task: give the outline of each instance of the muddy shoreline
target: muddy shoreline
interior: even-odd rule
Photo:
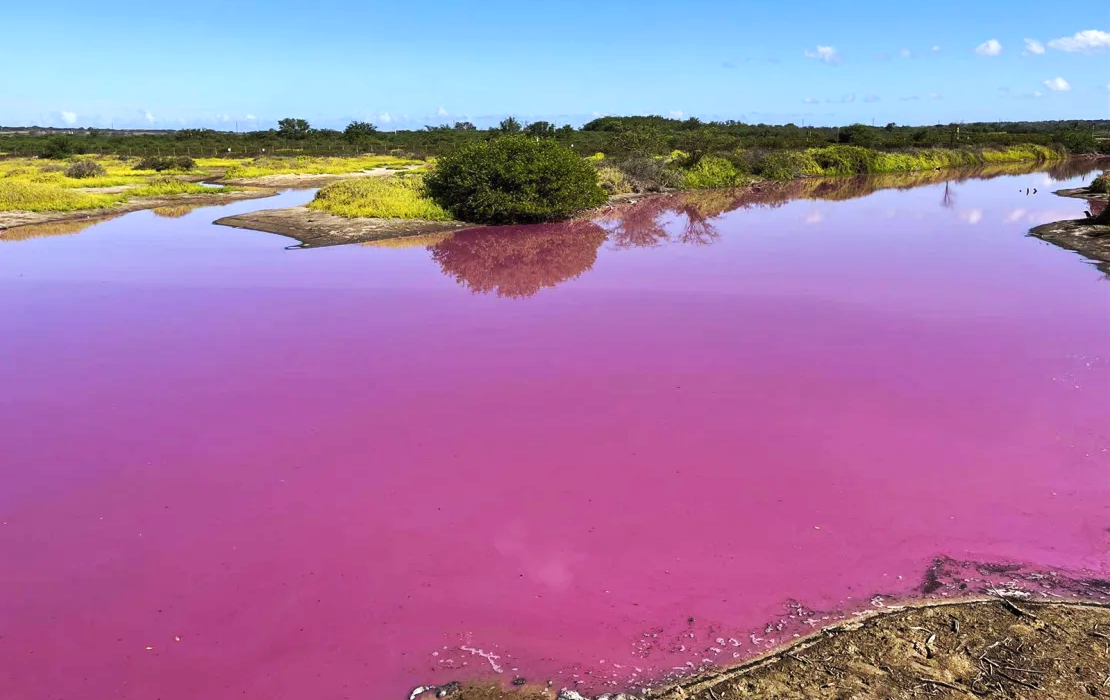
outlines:
[[[960,560],[939,556],[926,568],[914,593],[907,595],[875,595],[863,609],[821,612],[788,600],[789,615],[769,623],[757,634],[782,640],[735,664],[709,664],[631,688],[602,684],[613,689],[599,693],[597,680],[562,687],[549,680],[506,677],[425,686],[409,700],[451,696],[458,700],[757,700],[768,698],[862,698],[921,697],[959,691],[954,697],[1013,698],[1015,690],[1038,692],[1020,697],[1035,698],[1073,697],[1077,690],[1094,697],[1110,698],[1110,580],[1081,571],[1068,572],[1015,563]],[[1008,667],[1023,670],[1009,679],[996,674],[994,649],[1004,651]]]
[[[815,698],[964,697],[1013,698],[1110,697],[1110,607],[1106,603],[1000,595],[913,603],[864,612],[734,666],[701,674],[639,694],[605,693],[593,697],[597,700],[753,700],[769,698]],[[491,684],[424,686],[415,689],[412,698],[452,697],[461,700],[587,700],[591,697],[573,689],[531,684],[524,680],[518,689]]]
[[[136,211],[165,207],[184,206],[196,207],[207,206],[216,206],[236,201],[274,196],[278,192],[273,189],[258,188],[217,194],[183,194],[152,198],[138,198],[110,207],[92,210],[79,210],[64,212],[36,212],[18,211],[0,212],[0,237],[4,237],[5,233],[21,227],[53,223],[85,221],[90,222],[111,218]]]
[[[1096,267],[1105,274],[1110,275],[1110,225],[1095,223],[1093,218],[1089,218],[1052,222],[1035,227],[1029,231],[1029,235],[1077,253],[1094,262]],[[1059,190],[1053,193],[1059,196],[1083,199],[1092,204],[1092,211],[1098,212],[1106,208],[1109,195],[1105,193],[1094,193],[1085,187],[1081,188]]]
[[[364,218],[347,218],[311,209],[305,206],[281,209],[265,210],[220,218],[214,224],[277,234],[300,242],[296,247],[311,248],[370,242],[475,228],[475,225],[458,222],[435,222],[411,220]]]

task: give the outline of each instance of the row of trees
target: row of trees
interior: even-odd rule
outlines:
[[[524,123],[510,116],[494,128],[482,130],[466,120],[414,130],[383,131],[368,121],[353,121],[343,130],[315,128],[306,119],[283,118],[276,129],[239,133],[197,129],[138,134],[92,130],[64,136],[45,134],[17,134],[0,132],[0,151],[31,155],[76,153],[171,154],[203,155],[229,151],[233,154],[290,153],[333,154],[400,151],[421,156],[434,156],[464,145],[506,134],[526,134],[533,137],[554,139],[586,156],[599,151],[611,155],[660,155],[678,149],[691,153],[730,153],[740,149],[775,150],[846,144],[881,149],[1007,145],[1030,143],[1045,145],[1061,144],[1074,153],[1110,152],[1110,120],[976,123],[916,126],[854,124],[842,127],[750,124],[733,121],[703,122],[695,118],[679,120],[656,116],[600,117],[577,129],[544,121]]]

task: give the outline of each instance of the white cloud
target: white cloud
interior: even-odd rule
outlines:
[[[148,110],[144,110],[144,116],[147,121],[152,124],[154,123],[155,119],[154,115]]]
[[[1016,222],[1022,219],[1026,213],[1026,209],[1018,208],[1011,211],[1009,215],[1007,216],[1006,221],[1011,223]]]
[[[920,97],[916,95],[910,95],[912,96],[908,96],[899,98],[899,101],[915,101],[920,99]]]
[[[818,210],[812,210],[805,216],[805,223],[810,224],[816,224],[822,222],[825,218],[823,213]]]
[[[941,47],[939,45],[936,45],[932,46],[931,51],[934,53],[938,53],[941,51]]]
[[[942,97],[941,93],[935,92],[934,92],[930,94],[931,99],[941,99]]]
[[[868,103],[872,103],[879,102],[881,98],[877,95],[871,94],[863,97],[863,102]]]
[[[1049,89],[1055,91],[1067,91],[1071,90],[1071,85],[1066,80],[1061,77],[1057,77],[1053,79],[1043,81],[1043,84]]]
[[[393,117],[387,112],[384,112],[378,115],[378,121],[382,122],[387,124],[393,121]]]
[[[449,114],[445,109],[445,108],[441,106],[438,110],[437,112],[437,116],[444,117],[448,116]]]
[[[61,111],[61,117],[64,122],[69,125],[72,125],[76,123],[78,115],[76,113],[67,111]]]
[[[845,103],[850,103],[854,102],[856,97],[855,94],[845,94],[840,100]]]
[[[912,54],[911,50],[907,48],[903,48],[900,52],[900,57],[905,58],[911,58]]]
[[[1045,48],[1043,44],[1035,39],[1026,38],[1024,39],[1025,47],[1025,54],[1032,55],[1040,55],[1045,53]]]
[[[669,112],[669,116],[674,119],[682,119],[684,116],[684,112],[680,110],[673,110]]]
[[[256,117],[252,114],[248,114],[244,116],[246,120],[248,120],[252,121],[256,120]]]
[[[841,58],[837,51],[834,47],[818,45],[815,50],[806,49],[804,52],[805,57],[813,58],[829,64],[836,64],[840,62]]]
[[[974,53],[984,56],[999,56],[1002,52],[1002,45],[995,39],[991,39],[977,46]]]
[[[963,211],[958,213],[959,218],[972,225],[979,223],[983,217],[983,210],[979,209],[970,209],[972,210]]]
[[[1057,39],[1047,42],[1050,48],[1073,53],[1090,53],[1110,49],[1110,33],[1098,30],[1085,30],[1076,33],[1074,36]]]
[[[816,99],[811,97],[806,97],[803,101],[804,103],[809,104],[816,104],[820,101]]]

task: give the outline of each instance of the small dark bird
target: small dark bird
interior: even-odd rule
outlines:
[[[1037,189],[1035,188],[1033,188],[1033,194],[1036,194],[1037,193]]]

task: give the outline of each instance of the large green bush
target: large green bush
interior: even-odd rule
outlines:
[[[489,142],[464,145],[438,159],[435,169],[425,179],[426,191],[438,204],[463,221],[494,224],[539,222],[563,219],[579,211],[600,205],[606,201],[606,195],[599,185],[595,168],[571,150],[550,139],[537,139],[522,135],[502,136]]]

